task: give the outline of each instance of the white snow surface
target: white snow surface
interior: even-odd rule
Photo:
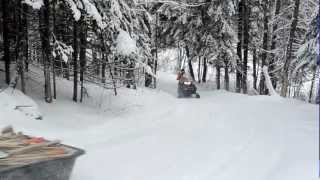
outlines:
[[[71,180],[100,180],[104,179],[123,180],[220,180],[318,180],[318,148],[317,144],[318,122],[317,106],[294,100],[282,99],[266,96],[249,96],[222,91],[202,90],[200,86],[201,99],[176,99],[176,83],[174,74],[159,73],[159,90],[142,89],[136,90],[119,89],[119,96],[115,97],[110,92],[91,85],[87,87],[90,97],[82,104],[72,102],[72,84],[65,80],[58,80],[58,100],[51,104],[46,104],[41,96],[42,89],[29,90],[30,95],[38,104],[44,120],[34,120],[32,116],[26,116],[25,112],[17,111],[12,108],[14,104],[28,104],[32,102],[18,91],[5,91],[0,94],[0,128],[10,124],[18,131],[22,131],[27,134],[54,139],[61,139],[64,143],[86,149],[86,154],[77,160]]]

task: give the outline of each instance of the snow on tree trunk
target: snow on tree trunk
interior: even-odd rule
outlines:
[[[263,72],[265,79],[265,84],[269,91],[269,94],[272,96],[279,96],[278,94],[273,87],[271,79],[268,71],[268,67],[266,66],[263,67]]]

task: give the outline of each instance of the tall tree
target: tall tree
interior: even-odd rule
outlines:
[[[243,19],[243,51],[244,51],[243,55],[242,73],[243,73],[242,78],[242,85],[243,93],[246,94],[247,94],[247,73],[248,61],[249,43],[249,29],[250,31],[249,22],[249,6],[247,0],[243,0]]]
[[[74,20],[73,25],[73,71],[74,69],[73,76],[73,82],[74,80],[73,87],[73,101],[77,102],[78,98],[78,26],[78,22]]]
[[[80,38],[80,75],[81,91],[80,102],[84,101],[83,100],[84,90],[84,76],[86,65],[86,59],[87,41],[87,25],[85,21],[85,17],[83,14],[80,20],[80,28],[81,30],[79,34]]]
[[[25,69],[25,61],[26,57],[23,56],[26,54],[21,55],[20,51],[24,52],[26,49],[22,47],[25,47],[24,38],[26,35],[25,36],[24,25],[25,25],[24,20],[25,19],[23,13],[24,8],[23,7],[22,0],[18,0],[17,5],[18,7],[16,11],[17,20],[16,24],[17,28],[16,39],[15,55],[15,59],[17,63],[17,70],[20,77],[21,87],[21,91],[26,94],[24,73]]]
[[[293,46],[295,35],[297,29],[299,12],[300,2],[300,0],[295,0],[294,10],[292,22],[290,27],[290,31],[288,44],[287,46],[285,59],[282,76],[282,81],[281,96],[286,97],[288,92],[289,82],[289,70],[290,64],[293,58]]]
[[[222,89],[221,88],[221,68],[220,64],[216,64],[216,85],[218,90]]]
[[[3,59],[5,63],[5,80],[8,85],[10,84],[10,61],[11,63],[10,56],[10,49],[9,30],[9,25],[10,19],[8,9],[9,11],[9,7],[8,5],[9,1],[5,0],[2,0],[2,16],[3,36],[4,52]]]
[[[229,62],[225,57],[224,64],[224,86],[225,90],[229,91],[229,78],[230,80],[229,75]]]
[[[195,77],[192,63],[192,58],[190,56],[189,47],[187,46],[185,47],[186,53],[186,57],[188,61],[188,65],[189,73],[193,81],[195,81]]]
[[[269,16],[270,0],[265,0],[263,4],[263,38],[262,51],[263,49],[262,55],[262,59],[261,66],[263,67],[267,65],[267,53],[268,49],[269,35],[268,36],[269,30]],[[265,83],[265,77],[263,73],[261,73],[260,81],[259,86],[259,90],[260,94],[264,95],[269,93],[268,92]]]
[[[273,87],[276,88],[277,84],[277,79],[276,79],[274,71],[275,71],[275,61],[276,63],[275,56],[275,52],[277,41],[277,35],[276,31],[278,30],[278,26],[277,21],[275,21],[272,28],[272,33],[271,48],[271,52],[272,52],[269,64],[269,70]],[[281,6],[281,0],[276,0],[274,18],[275,16],[275,19],[279,18],[278,16],[280,12]]]
[[[51,56],[50,37],[50,4],[49,0],[45,0],[43,1],[44,5],[41,8],[41,22],[40,29],[42,42],[43,60],[44,69],[45,89],[45,101],[49,103],[53,102],[52,101],[51,85],[50,74],[51,60]]]
[[[253,87],[256,91],[257,89],[257,52],[255,48],[253,50]]]
[[[244,5],[242,0],[239,0],[238,5],[238,36],[237,51],[237,55],[238,55],[237,59],[236,76],[236,92],[240,93],[241,92],[242,76],[242,71],[241,73],[242,67],[242,54],[243,36],[243,17]]]
[[[207,80],[207,70],[208,72],[207,58],[205,57],[204,56],[203,67],[202,82],[204,82],[204,84]]]

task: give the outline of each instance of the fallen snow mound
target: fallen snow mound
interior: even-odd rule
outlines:
[[[39,110],[38,106],[32,99],[27,96],[26,96],[20,91],[16,89],[8,88],[4,90],[0,90],[0,119],[0,123],[5,117],[5,119],[16,120],[25,120],[38,119],[38,120],[42,119],[42,116]]]

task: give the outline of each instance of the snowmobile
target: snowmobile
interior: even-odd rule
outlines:
[[[178,98],[189,97],[201,98],[200,97],[200,96],[197,92],[197,88],[193,82],[189,81],[185,81],[183,82],[179,82],[178,85]]]

